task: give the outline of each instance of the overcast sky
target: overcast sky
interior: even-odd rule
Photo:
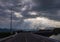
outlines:
[[[22,29],[26,30],[29,29],[27,30],[32,29],[49,29],[46,27],[60,27],[60,0],[0,0],[0,28],[8,28],[9,29],[10,28],[10,24],[11,20],[10,19],[12,13],[12,28],[17,29]]]

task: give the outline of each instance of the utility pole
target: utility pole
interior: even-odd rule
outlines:
[[[11,7],[11,11],[10,20],[10,31],[12,35],[12,9]]]

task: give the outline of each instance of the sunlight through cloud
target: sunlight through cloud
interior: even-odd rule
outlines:
[[[17,18],[22,17],[24,17],[20,14],[22,13],[14,12],[14,14]]]

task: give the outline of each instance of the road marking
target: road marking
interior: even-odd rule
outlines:
[[[18,34],[17,33],[13,35],[11,35],[11,36],[0,39],[0,42],[4,40],[8,39],[12,37],[14,37]]]
[[[25,34],[25,41],[27,42],[27,38]]]

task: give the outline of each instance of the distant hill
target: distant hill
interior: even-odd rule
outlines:
[[[0,32],[10,32],[11,30],[10,29],[4,28],[5,29],[0,28]],[[13,29],[12,29],[13,32],[15,30]]]

